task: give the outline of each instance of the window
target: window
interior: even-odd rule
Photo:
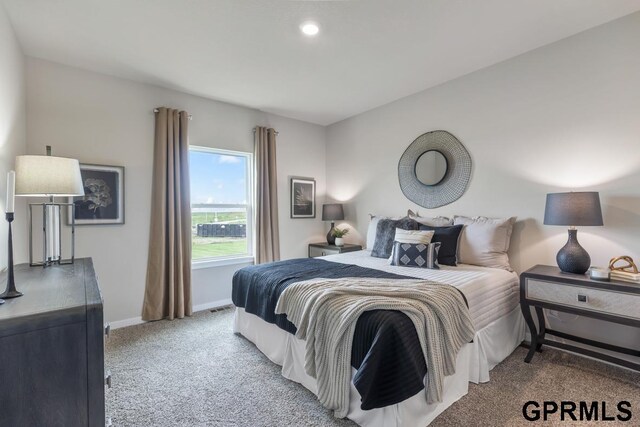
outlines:
[[[252,154],[192,146],[190,146],[190,175],[192,222],[192,262],[209,260],[252,256]]]

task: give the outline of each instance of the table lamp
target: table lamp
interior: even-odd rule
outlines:
[[[578,274],[583,274],[589,269],[591,261],[589,254],[578,242],[576,226],[603,226],[603,220],[599,196],[599,192],[566,192],[562,193],[547,193],[544,220],[544,225],[558,225],[569,226],[567,243],[561,248],[556,257],[557,264],[563,272]]]
[[[335,203],[336,204],[323,204],[322,213],[322,221],[331,221],[331,226],[329,231],[327,235],[327,243],[331,245],[335,245],[335,235],[333,237],[334,221],[344,220],[344,216],[343,205]]]
[[[60,197],[81,196],[85,194],[78,160],[67,158],[50,156],[50,147],[47,147],[47,156],[31,155],[25,155],[17,156],[15,165],[16,179],[16,196],[33,197],[48,197],[48,202],[36,204],[29,204],[29,216],[30,220],[29,229],[29,258],[31,266],[42,265],[46,267],[53,264],[73,263],[74,253],[75,216],[73,203],[56,203],[53,197]],[[44,236],[43,240],[42,263],[33,263],[33,223],[33,208],[37,206],[41,206],[43,210]],[[61,206],[69,207],[71,230],[71,259],[62,261],[61,235]]]

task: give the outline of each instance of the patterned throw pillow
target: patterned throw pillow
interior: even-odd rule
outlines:
[[[416,267],[434,269],[439,269],[438,260],[438,252],[442,243],[438,242],[427,244],[418,243],[418,244],[394,242],[393,252],[393,256],[391,264],[397,266]]]
[[[426,245],[430,244],[435,231],[423,230],[405,230],[397,228],[395,233],[395,237],[393,243],[399,242],[402,243],[409,243],[416,244],[421,243]],[[392,245],[391,257],[390,255],[389,260],[389,264],[391,264],[393,258],[394,250]]]

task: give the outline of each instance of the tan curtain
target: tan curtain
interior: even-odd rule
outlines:
[[[191,286],[191,221],[188,156],[188,129],[189,117],[186,112],[167,108],[160,108],[156,114],[150,237],[145,295],[142,316],[142,320],[152,320],[181,318],[192,314]]]
[[[257,190],[256,199],[256,263],[260,264],[280,260],[279,239],[278,214],[277,185],[276,150],[276,133],[274,129],[262,127],[255,127],[255,150]]]

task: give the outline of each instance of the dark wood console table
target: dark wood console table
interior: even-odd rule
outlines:
[[[623,354],[640,357],[640,350],[626,348],[597,341],[546,328],[543,310],[544,308],[636,327],[640,327],[640,285],[615,280],[607,281],[595,281],[584,275],[563,273],[557,267],[538,265],[521,274],[520,279],[520,302],[522,311],[531,335],[531,345],[525,360],[528,364],[544,344],[602,360],[640,371],[640,364],[624,359],[569,344],[550,340],[545,338],[547,334],[568,340]],[[530,307],[534,307],[539,327],[537,329],[531,313]]]

